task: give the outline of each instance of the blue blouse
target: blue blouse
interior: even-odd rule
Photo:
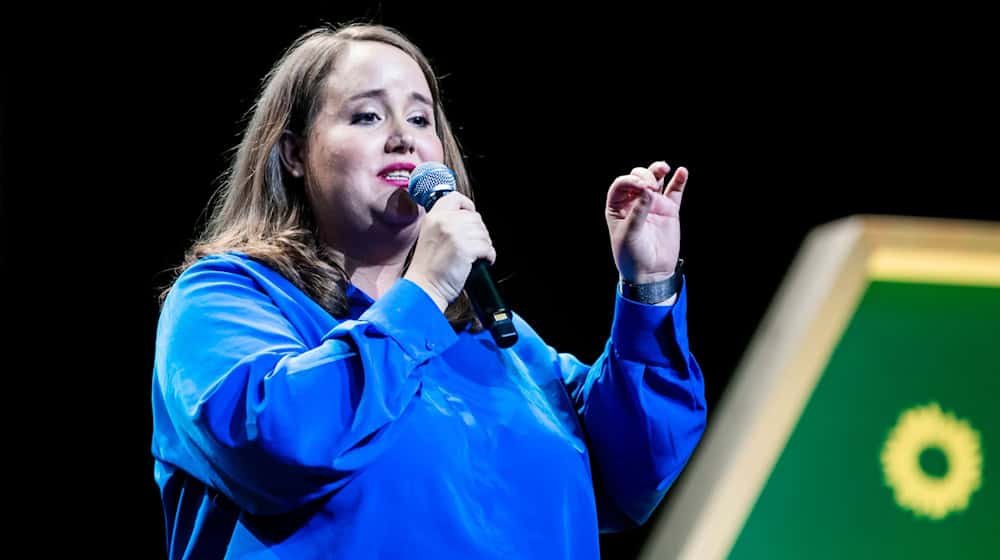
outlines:
[[[689,458],[704,429],[706,414],[702,374],[687,345],[684,287],[673,306],[648,306],[618,297],[610,340],[592,367],[550,347],[519,317],[515,319],[520,341],[509,349],[498,349],[488,332],[455,332],[427,294],[404,278],[376,301],[352,286],[347,290],[351,310],[344,319],[334,318],[280,274],[235,252],[205,258],[184,272],[164,303],[158,326],[152,391],[154,476],[161,490],[170,558],[599,558],[599,533],[640,525],[649,517]]]

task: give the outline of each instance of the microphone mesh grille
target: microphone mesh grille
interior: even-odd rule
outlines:
[[[417,203],[429,210],[427,203],[434,192],[442,190],[454,191],[456,187],[456,180],[453,172],[446,166],[437,162],[426,162],[417,166],[413,171],[409,180],[408,193]]]

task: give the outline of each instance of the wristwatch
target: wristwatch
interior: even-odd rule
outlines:
[[[622,279],[620,283],[623,297],[635,301],[646,304],[658,304],[668,299],[680,290],[684,260],[679,258],[674,272],[669,278],[659,281],[647,283],[631,283]]]

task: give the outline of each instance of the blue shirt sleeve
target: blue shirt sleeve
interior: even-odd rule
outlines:
[[[417,285],[402,279],[356,320],[340,322],[316,344],[310,344],[284,315],[280,302],[246,269],[224,259],[208,258],[188,269],[178,280],[164,305],[157,333],[156,386],[178,446],[162,445],[161,454],[205,483],[219,489],[244,510],[257,514],[285,512],[336,489],[376,456],[380,430],[400,416],[419,388],[418,366],[452,346],[458,337],[431,299]]]
[[[570,355],[549,349],[557,371],[565,383],[587,436],[595,486],[600,531],[609,532],[640,526],[649,518],[686,464],[700,439],[706,425],[706,406],[702,373],[689,348],[686,321],[686,288],[684,284],[673,306],[644,305],[616,295],[615,313],[610,338],[604,351],[591,367]]]

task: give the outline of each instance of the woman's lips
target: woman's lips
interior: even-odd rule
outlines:
[[[378,176],[381,180],[395,187],[402,188],[408,188],[409,180],[409,176],[416,167],[415,163],[400,161],[389,164],[378,172]],[[393,177],[389,177],[391,174]]]
[[[399,188],[408,188],[409,184],[408,180],[399,179],[383,177],[379,178],[384,182]]]

